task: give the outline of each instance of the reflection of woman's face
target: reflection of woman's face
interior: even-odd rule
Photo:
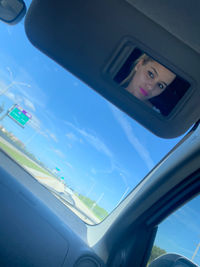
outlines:
[[[175,79],[176,75],[174,74],[166,68],[157,62],[153,60],[149,61],[148,62],[144,64],[142,58],[137,64],[135,67],[135,73],[127,88],[125,89],[128,91],[140,100],[145,101],[155,96],[157,96],[162,93],[171,82]]]

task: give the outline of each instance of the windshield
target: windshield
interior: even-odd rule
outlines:
[[[15,160],[39,182],[46,187],[59,199],[85,221],[91,224],[99,223],[119,204],[181,138],[167,140],[156,137],[103,98],[82,82],[54,62],[31,45],[25,34],[23,21],[12,27],[0,22],[1,41],[0,46],[0,147]]]

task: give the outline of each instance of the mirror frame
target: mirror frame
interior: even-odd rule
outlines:
[[[112,82],[114,81],[117,87],[116,90],[121,90],[121,94],[126,94],[128,98],[132,98],[132,100],[134,96],[130,93],[123,87],[121,85],[119,81],[116,81],[116,77],[119,75],[129,59],[131,57],[135,54],[139,54],[141,55],[145,54],[149,57],[154,61],[160,64],[164,67],[168,69],[177,76],[178,79],[185,83],[185,93],[180,98],[177,102],[175,106],[173,107],[164,115],[160,111],[160,115],[168,118],[169,119],[173,114],[174,110],[176,110],[176,107],[179,103],[179,101],[182,101],[190,96],[192,88],[194,88],[194,81],[189,77],[180,71],[179,70],[179,74],[163,65],[158,61],[150,56],[147,51],[143,51],[143,50],[138,48],[139,44],[136,44],[133,40],[125,39],[121,46],[117,49],[117,53],[115,53],[115,56],[111,58],[111,59],[105,67],[103,75],[104,75],[106,80],[108,80],[108,82]],[[133,63],[137,61],[140,57],[135,57],[134,61],[132,61]],[[152,100],[159,97],[164,93],[162,92],[159,96],[153,97]],[[156,111],[156,107],[154,104],[151,108],[151,109],[155,108]],[[188,87],[186,90],[186,86]],[[151,104],[151,100],[149,100],[150,102]]]

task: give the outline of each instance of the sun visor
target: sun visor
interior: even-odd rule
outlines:
[[[102,1],[92,0],[78,1],[33,0],[25,19],[25,27],[27,35],[32,44],[87,84],[96,91],[156,135],[165,138],[173,138],[181,135],[189,129],[200,117],[200,54],[174,35],[146,16],[127,1],[119,0]]]

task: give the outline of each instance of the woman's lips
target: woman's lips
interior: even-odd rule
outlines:
[[[140,91],[143,96],[147,96],[148,94],[148,93],[145,89],[141,88],[140,87]]]

